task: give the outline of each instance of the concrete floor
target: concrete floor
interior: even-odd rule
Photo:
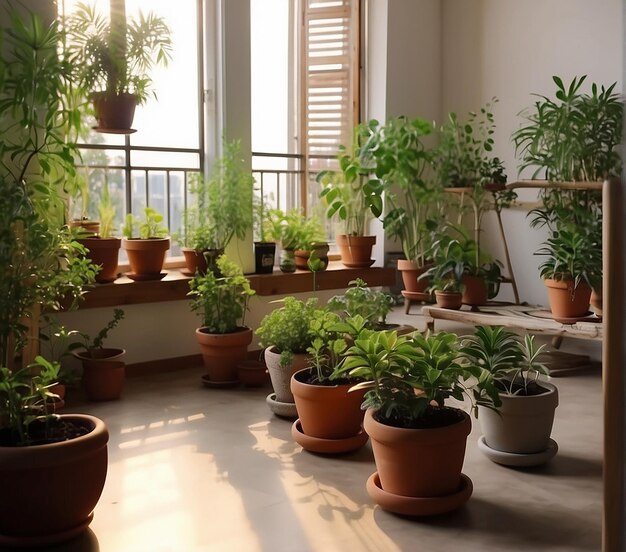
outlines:
[[[105,420],[111,434],[109,446],[110,461],[107,482],[88,533],[72,542],[47,551],[120,552],[271,551],[275,552],[336,551],[531,551],[600,551],[601,532],[602,420],[601,381],[599,371],[553,379],[561,394],[553,434],[560,447],[558,455],[545,467],[521,470],[506,468],[490,462],[479,452],[476,442],[481,433],[476,420],[468,442],[464,471],[474,482],[474,495],[458,512],[430,519],[411,520],[386,513],[374,505],[365,491],[365,481],[375,468],[369,444],[357,453],[331,459],[304,452],[290,437],[290,422],[272,416],[264,401],[271,388],[215,390],[200,386],[201,367],[129,380],[122,401],[84,404],[72,409],[93,414]],[[394,320],[410,320],[420,328],[420,316],[397,315]]]

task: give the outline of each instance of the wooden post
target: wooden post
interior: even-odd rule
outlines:
[[[607,552],[619,552],[624,550],[625,545],[624,530],[625,508],[624,491],[625,473],[624,454],[625,410],[624,406],[625,384],[624,372],[626,357],[626,348],[624,343],[625,327],[625,280],[623,243],[626,236],[626,207],[622,182],[618,178],[605,182],[603,193],[603,314],[604,336],[602,359],[603,364],[604,428],[604,465],[603,478],[604,500],[602,535],[602,551]]]

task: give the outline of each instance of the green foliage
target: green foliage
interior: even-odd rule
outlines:
[[[274,238],[278,237],[281,242],[283,249],[294,250],[311,250],[314,243],[322,243],[326,241],[326,235],[321,221],[316,216],[305,217],[300,209],[291,209],[285,213],[279,209],[271,209],[268,214],[268,231]]]
[[[342,224],[344,234],[355,236],[364,236],[367,230],[367,223],[371,217],[379,218],[382,214],[383,208],[383,201],[382,197],[383,187],[380,181],[376,179],[370,179],[369,175],[373,172],[371,167],[364,166],[362,160],[363,152],[370,136],[370,128],[363,123],[355,127],[353,134],[353,142],[350,150],[343,145],[339,147],[338,159],[341,172],[331,171],[321,171],[315,180],[323,186],[320,195],[327,205],[326,214],[328,218],[338,218]]]
[[[419,118],[411,120],[404,117],[391,118],[385,125],[379,125],[378,121],[373,120],[368,123],[371,135],[363,154],[366,163],[375,165],[375,176],[382,184],[389,207],[388,213],[382,222],[387,236],[399,239],[406,259],[414,261],[422,268],[426,262],[426,252],[430,246],[430,237],[443,213],[442,192],[441,187],[430,179],[428,173],[433,161],[433,151],[425,146],[424,139],[432,133],[433,124]]]
[[[136,218],[130,213],[127,214],[123,231],[123,235],[128,239],[134,238],[135,225],[139,226],[139,239],[162,238],[168,236],[168,229],[162,224],[164,217],[153,208],[147,206],[144,210],[144,215],[142,219]]]
[[[151,12],[147,14],[140,12],[138,19],[126,18],[125,23],[118,21],[114,24],[107,19],[97,14],[94,6],[84,3],[79,3],[75,11],[64,19],[63,24],[68,36],[67,50],[74,64],[73,79],[92,92],[104,92],[117,95],[125,93],[136,95],[141,104],[147,100],[152,82],[148,74],[154,67],[160,65],[166,66],[171,59],[171,32],[164,19]]]
[[[25,20],[12,12],[0,61],[0,210],[0,366],[7,366],[25,344],[26,332],[25,319],[32,316],[34,306],[39,305],[48,310],[59,310],[61,298],[66,297],[74,303],[82,295],[84,286],[94,281],[96,269],[84,256],[85,249],[72,239],[71,231],[64,225],[65,203],[61,192],[64,182],[76,176],[75,161],[78,155],[74,140],[81,127],[80,116],[84,94],[70,83],[73,66],[60,49],[62,37],[56,22],[45,28],[40,18],[31,13]]]
[[[333,378],[347,377],[364,379],[353,388],[368,388],[362,408],[377,408],[380,422],[399,427],[419,427],[421,422],[432,407],[431,403],[441,407],[449,396],[461,401],[465,395],[471,398],[468,392],[469,385],[463,382],[472,376],[477,385],[482,387],[487,376],[481,367],[461,365],[457,335],[444,332],[423,336],[417,332],[409,336],[398,336],[396,332],[377,332],[365,329],[346,352],[343,361],[333,374]]]
[[[534,336],[526,335],[523,340],[517,335],[501,327],[477,326],[474,335],[465,337],[462,343],[461,352],[467,364],[473,367],[486,370],[491,376],[492,381],[475,390],[475,398],[481,400],[485,397],[489,397],[496,407],[500,405],[499,393],[527,395],[530,384],[537,382],[540,374],[548,375],[547,367],[539,361],[539,355],[543,352],[544,346],[537,347],[534,341]]]
[[[224,334],[233,332],[245,324],[245,317],[250,297],[255,294],[239,266],[223,255],[217,259],[217,274],[212,271],[208,271],[203,275],[197,272],[190,282],[191,309],[202,317],[202,325],[209,333]]]
[[[394,301],[393,297],[387,293],[369,288],[366,282],[360,278],[349,282],[350,288],[342,295],[334,296],[328,302],[328,306],[329,310],[339,313],[342,318],[351,318],[357,316],[361,316],[364,320],[368,328],[375,329],[378,324],[384,324],[387,316],[393,307]]]
[[[12,371],[5,367],[0,367],[0,428],[8,433],[7,441],[20,446],[31,444],[30,426],[34,421],[44,422],[46,430],[49,422],[56,419],[53,413],[47,411],[52,400],[59,398],[49,390],[57,381],[60,365],[56,362],[50,362],[38,355],[33,364],[18,370]]]
[[[92,342],[88,335],[83,334],[86,339],[86,348],[89,349],[102,348],[105,340],[107,339],[109,332],[116,328],[121,320],[124,318],[125,314],[123,310],[115,307],[113,317],[106,325],[96,336]]]
[[[621,162],[616,148],[621,142],[622,133],[623,101],[615,90],[616,82],[607,88],[592,83],[590,95],[582,92],[581,88],[587,75],[573,79],[569,86],[565,86],[561,78],[552,76],[556,87],[555,99],[540,94],[534,105],[520,113],[526,123],[512,135],[516,150],[521,159],[520,171],[531,167],[535,169],[532,178],[543,174],[546,179],[554,181],[596,181],[621,174]]]
[[[109,192],[108,183],[105,182],[102,191],[102,196],[98,205],[100,225],[100,237],[105,238],[110,238],[114,230],[114,222],[116,211],[115,207],[112,202]]]

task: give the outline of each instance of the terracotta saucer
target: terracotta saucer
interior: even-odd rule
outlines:
[[[91,128],[97,132],[111,134],[126,135],[136,133],[138,130],[130,128],[128,129],[112,129],[101,127],[95,126]]]
[[[430,497],[424,498],[396,495],[383,490],[380,484],[379,473],[375,472],[367,479],[366,488],[369,496],[384,510],[394,513],[411,517],[437,515],[452,511],[464,505],[471,496],[473,489],[472,480],[464,474],[461,474],[461,484],[459,490],[455,493],[439,497]]]
[[[87,529],[93,518],[93,511],[84,521],[77,526],[63,531],[62,532],[49,535],[31,536],[13,536],[0,534],[0,546],[5,547],[15,547],[24,548],[43,547],[38,549],[43,550],[52,545],[67,541],[77,536]]]
[[[338,454],[350,452],[358,449],[365,445],[369,437],[367,433],[362,429],[357,435],[343,439],[330,439],[318,438],[306,435],[302,431],[300,420],[298,418],[293,424],[291,430],[292,438],[307,451],[324,454]]]
[[[342,260],[342,264],[348,268],[366,268],[371,266],[375,261],[375,259],[370,259],[367,263],[367,265],[365,262],[361,263],[348,263]]]
[[[521,454],[505,452],[494,449],[487,445],[484,436],[481,436],[478,441],[478,448],[488,458],[495,463],[511,467],[531,467],[541,465],[548,462],[557,454],[558,448],[558,444],[552,439],[550,439],[547,449],[538,453]]]
[[[138,274],[130,272],[124,274],[125,276],[134,281],[154,281],[163,279],[167,274],[167,272],[162,272],[158,274]]]
[[[266,398],[266,402],[273,413],[280,417],[288,418],[289,419],[293,419],[298,417],[297,411],[295,403],[287,403],[276,401],[276,393],[270,393]]]
[[[554,320],[562,324],[570,325],[579,322],[591,322],[602,323],[602,318],[597,316],[591,311],[587,311],[583,316],[579,317],[564,317],[562,318],[558,317],[554,317]]]
[[[420,301],[429,303],[433,303],[433,297],[431,294],[424,292],[413,292],[405,290],[401,291],[402,296],[409,300],[416,301]]]
[[[218,381],[210,380],[208,373],[201,376],[202,382],[205,387],[212,388],[225,388],[234,387],[240,384],[239,380]]]

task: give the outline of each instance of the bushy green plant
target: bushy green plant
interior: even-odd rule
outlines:
[[[356,316],[361,316],[365,320],[367,327],[374,329],[377,324],[385,324],[386,317],[393,307],[394,299],[390,294],[370,288],[364,280],[359,278],[349,282],[350,286],[343,295],[338,295],[331,298],[328,302],[328,307],[331,311],[339,313],[344,318],[350,318]]]
[[[140,12],[138,18],[126,18],[122,21],[111,21],[97,13],[95,6],[80,2],[73,13],[64,18],[63,24],[68,36],[67,48],[71,58],[75,63],[73,74],[74,80],[93,92],[105,92],[116,95],[127,93],[135,95],[140,103],[144,103],[148,97],[152,83],[149,74],[154,67],[160,65],[166,66],[171,59],[172,46],[171,32],[164,19],[151,12],[147,14]]]
[[[217,259],[217,274],[212,271],[208,271],[204,274],[197,273],[189,282],[190,290],[188,294],[191,298],[191,310],[197,312],[202,319],[202,324],[208,333],[224,334],[233,332],[245,324],[245,316],[250,298],[256,292],[251,289],[249,281],[244,275],[240,267],[223,255]]]
[[[485,385],[475,393],[476,399],[486,395],[490,396],[496,406],[500,404],[499,393],[527,395],[535,393],[539,376],[548,374],[547,368],[539,359],[545,346],[536,346],[533,335],[525,335],[523,339],[519,336],[501,327],[477,326],[474,335],[464,337],[462,343],[461,352],[465,360],[469,365],[486,370],[491,376],[493,385],[487,380]]]
[[[264,316],[256,332],[262,347],[274,347],[281,356],[281,364],[285,365],[289,363],[294,353],[305,353],[312,342],[310,331],[310,323],[318,315],[317,298],[310,298],[306,301],[302,301],[293,297],[287,297],[282,301],[283,305]]]
[[[343,361],[333,374],[333,378],[348,377],[364,379],[353,388],[367,388],[363,408],[377,409],[376,420],[389,425],[406,428],[417,428],[432,427],[438,409],[444,407],[445,400],[451,397],[461,401],[465,397],[473,398],[469,390],[469,378],[474,378],[472,383],[480,388],[490,377],[486,370],[476,365],[462,365],[458,337],[454,334],[443,332],[423,336],[417,332],[409,336],[398,336],[396,332],[377,332],[366,329],[362,331],[352,347],[347,350]],[[487,396],[480,396],[479,404],[493,406],[492,400]]]
[[[163,215],[157,212],[153,207],[144,208],[143,218],[139,219],[130,213],[127,214],[123,231],[124,236],[128,239],[134,238],[135,227],[138,225],[140,239],[161,238],[168,236],[168,229],[162,223],[164,219]]]

